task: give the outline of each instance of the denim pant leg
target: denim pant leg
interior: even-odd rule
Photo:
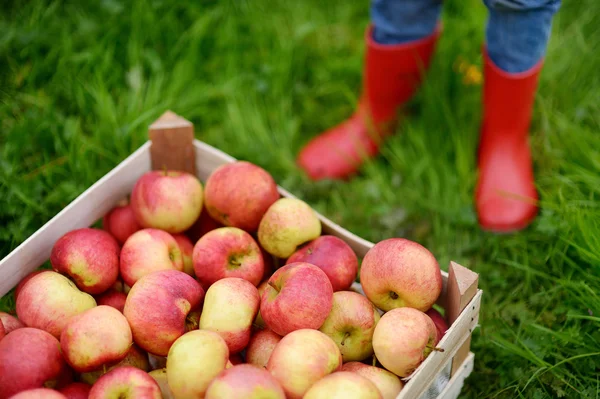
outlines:
[[[557,12],[560,6],[561,0],[483,0],[489,11],[489,17],[486,32],[487,51],[490,58],[499,68],[509,73],[517,73],[527,71],[537,64],[545,54],[550,34],[553,15]]]
[[[437,24],[441,10],[442,4],[442,0],[371,0],[371,18],[373,25],[373,38],[377,43],[390,45],[399,44],[421,39],[433,33]]]

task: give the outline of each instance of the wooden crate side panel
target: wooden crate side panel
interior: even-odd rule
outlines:
[[[33,271],[49,259],[52,247],[61,236],[72,230],[92,225],[114,206],[120,200],[128,195],[135,183],[143,173],[150,170],[150,155],[149,150],[150,144],[148,141],[115,168],[95,183],[14,250],[0,262],[0,296],[6,295],[24,276]]]
[[[470,352],[455,373],[442,392],[441,391],[437,399],[457,399],[459,396],[464,385],[465,379],[470,375],[473,370],[474,366],[474,354]]]

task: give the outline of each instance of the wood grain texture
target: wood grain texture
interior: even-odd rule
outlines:
[[[152,143],[151,148],[152,170],[158,170],[167,169],[184,171],[189,173],[196,174],[195,163],[195,150],[193,145],[194,137],[194,128],[191,122],[170,111],[166,111],[162,116],[149,127],[149,138]]]

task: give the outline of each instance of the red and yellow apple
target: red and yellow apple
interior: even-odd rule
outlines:
[[[149,372],[149,374],[157,383],[161,391],[163,399],[176,399],[172,393],[168,384],[167,377],[166,368],[160,368],[162,369],[157,369]]]
[[[368,379],[356,373],[341,371],[329,375],[318,381],[307,391],[303,398],[306,399],[331,399],[335,398],[354,399],[382,399],[382,396],[377,387]]]
[[[182,234],[172,234],[173,237],[177,243],[181,252],[183,264],[183,271],[187,274],[193,277],[194,275],[193,256],[193,252],[194,246],[190,240],[186,235]]]
[[[250,234],[238,228],[232,227],[223,227],[211,231],[200,238],[194,247],[193,254],[194,271],[201,284],[207,288],[216,281],[228,277],[238,277],[250,281],[255,287],[259,284],[264,273],[264,264],[262,255],[259,247]]]
[[[59,341],[54,336],[43,330],[31,328],[20,328],[5,336],[0,342],[0,398],[8,398],[22,391],[44,387],[54,387],[64,371],[66,366],[60,351]]]
[[[99,294],[110,288],[118,278],[119,272],[119,245],[115,238],[105,231],[92,228],[83,228],[68,232],[56,241],[51,252],[50,261],[55,271],[70,276],[79,289],[90,294]]]
[[[366,297],[357,293],[349,291],[338,291],[333,294],[333,306],[327,318],[319,330],[327,335],[338,345],[344,362],[355,361],[361,361],[373,355],[373,348],[372,343],[373,335],[376,325],[380,318],[378,311]]]
[[[253,327],[256,331],[256,329],[262,329],[266,328],[266,325],[260,313],[260,308],[253,323]],[[260,297],[262,302],[262,295],[265,290],[268,286],[268,279],[267,281],[263,281],[257,288]]]
[[[124,244],[121,252],[120,265],[120,272],[123,279],[126,284],[131,287],[142,277],[156,271],[165,270],[172,270],[183,271],[183,259],[181,251],[177,242],[170,234],[164,231],[156,229],[143,229],[133,234]]]
[[[403,387],[403,384],[399,377],[392,373],[382,368],[377,367],[358,362],[347,362],[342,367],[342,371],[353,372],[358,374],[370,380],[379,390],[383,398],[384,399],[395,399],[401,391]]]
[[[103,217],[102,224],[103,229],[111,234],[121,245],[134,233],[142,228],[136,219],[132,208],[127,199],[120,202]]]
[[[271,205],[261,220],[258,230],[258,237],[260,244],[266,251],[275,256],[281,258],[287,258],[293,254],[300,245],[317,238],[321,235],[321,223],[317,215],[308,204],[298,199],[290,198],[281,198]]]
[[[137,221],[142,227],[160,229],[172,233],[180,233],[191,227],[200,215],[203,204],[203,187],[199,180],[192,174],[180,171],[164,170],[166,171],[153,171],[145,173],[136,183],[131,193],[131,205]]]
[[[106,363],[117,362],[125,357],[132,343],[132,333],[126,318],[121,312],[111,306],[100,305],[71,318],[69,322],[62,331],[60,342],[62,351],[68,364],[77,372],[85,372],[93,370]]]
[[[28,281],[35,276],[40,273],[49,271],[51,271],[47,269],[43,269],[41,270],[37,270],[32,272],[28,274],[22,279],[20,281],[16,287],[15,290],[15,300],[17,299],[19,294],[21,290]]]
[[[258,166],[245,161],[238,161],[218,167],[209,177],[206,183],[205,196],[205,205],[211,217],[226,226],[236,227],[250,232],[256,231],[263,216],[267,210],[279,197],[276,183],[270,174]]]
[[[412,373],[427,357],[435,347],[435,342],[437,338],[437,333],[434,323],[424,312],[411,308],[405,307],[394,309],[384,314],[377,325],[373,337],[373,346],[375,354],[380,363],[388,370],[401,377],[406,377]]]
[[[282,336],[299,329],[319,329],[331,311],[333,299],[333,290],[327,275],[319,268],[311,264],[299,262],[284,266],[277,270],[269,280],[268,285],[262,295],[260,310],[262,318],[268,327],[276,333]]]
[[[175,398],[203,398],[210,382],[224,370],[229,360],[229,351],[226,343],[220,335],[212,331],[196,330],[187,333],[176,340],[173,344],[168,354],[166,367],[168,384]]]
[[[426,248],[415,242],[400,238],[393,238],[381,241],[371,248],[365,256],[361,265],[360,278],[362,287],[367,297],[380,309],[387,311],[401,307],[409,307],[424,311],[428,310],[437,300],[442,290],[442,282],[441,271],[435,257]]]
[[[293,399],[300,399],[314,383],[326,376],[340,369],[342,365],[341,354],[336,344],[326,335],[316,330],[308,329],[295,330],[281,339],[275,348],[268,361],[267,368],[283,388],[288,398]]]
[[[229,277],[217,281],[207,290],[200,319],[199,329],[213,331],[219,334],[226,342],[230,353],[237,353],[241,351],[247,346],[250,339],[252,323],[256,316],[260,302],[260,298],[256,287],[248,281],[241,278]]]
[[[115,368],[98,379],[98,380],[92,387],[89,394],[89,399],[162,399],[161,391],[155,380],[147,373],[137,368],[128,366]]]
[[[356,255],[347,243],[337,237],[329,235],[325,235],[319,237],[297,250],[293,255],[288,258],[287,263],[302,262],[310,263],[315,265],[322,269],[329,278],[333,288],[334,292],[348,289],[356,279],[358,270],[358,260]]]
[[[246,349],[246,362],[261,367],[266,367],[266,366],[271,355],[277,344],[281,341],[282,337],[268,329],[260,330],[253,334]]]
[[[160,356],[166,356],[171,346],[175,340],[186,332],[186,318],[190,312],[198,309],[201,305],[204,298],[204,291],[197,281],[183,272],[174,270],[165,270],[152,273],[141,278],[132,288],[127,297],[123,313],[130,324],[135,343],[148,352]]]
[[[285,399],[286,397],[282,388],[270,373],[263,368],[248,364],[240,364],[232,367],[224,371],[211,382],[206,392],[205,399],[220,399],[224,398],[231,399]]]
[[[92,296],[79,290],[71,280],[61,274],[51,271],[46,271],[32,277],[22,288],[16,301],[16,311],[21,322],[30,327],[42,329],[59,338],[65,326],[72,317],[96,306],[96,302]]]

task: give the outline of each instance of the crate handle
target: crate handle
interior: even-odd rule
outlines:
[[[149,138],[152,142],[150,150],[152,166],[152,170],[162,170],[166,169],[173,170],[185,171],[196,175],[195,158],[195,150],[193,145],[194,137],[194,127],[191,122],[169,110],[164,113],[153,123],[149,126]]]
[[[447,305],[446,309],[448,322],[451,326],[461,313],[474,297],[477,292],[478,284],[478,274],[454,262],[450,262],[447,286]],[[469,354],[470,350],[471,336],[470,336],[457,351],[452,361],[452,365],[451,376],[454,376]]]

